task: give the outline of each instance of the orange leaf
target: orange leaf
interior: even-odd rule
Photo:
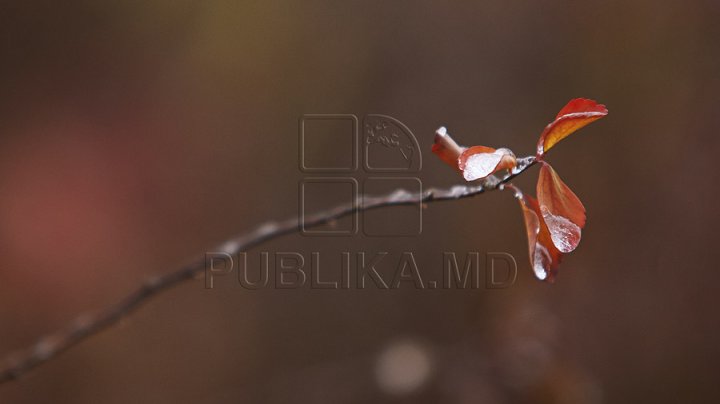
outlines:
[[[558,142],[577,130],[598,119],[608,114],[607,108],[603,105],[589,99],[578,98],[570,101],[558,114],[555,120],[551,123],[547,125],[541,135],[537,145],[537,155],[541,156]]]
[[[579,243],[581,238],[581,230],[584,226],[586,221],[585,208],[579,199],[561,179],[548,163],[543,162],[537,184],[537,194],[540,212],[549,230],[552,241],[559,251],[566,253],[573,251]]]
[[[552,282],[562,259],[562,254],[553,244],[549,230],[541,216],[538,201],[530,196],[525,196],[518,189],[513,187],[522,209],[527,232],[530,262],[535,275],[538,279]]]
[[[432,148],[432,152],[437,155],[446,163],[456,170],[460,171],[458,164],[458,159],[461,154],[466,148],[458,145],[447,132],[446,127],[441,127],[436,132]]]
[[[466,181],[471,181],[484,178],[502,169],[510,169],[516,166],[516,159],[514,154],[510,150],[505,148],[495,149],[483,146],[474,146],[465,150],[460,156],[458,160],[458,166]]]

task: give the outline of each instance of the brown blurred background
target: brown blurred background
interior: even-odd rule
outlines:
[[[503,290],[308,290],[245,290],[231,277],[218,280],[216,289],[205,291],[202,280],[187,283],[154,299],[134,315],[15,382],[0,387],[1,403],[282,403],[558,403],[719,402],[720,358],[718,308],[717,185],[720,5],[717,1],[630,1],[337,2],[263,2],[164,0],[107,2],[89,1],[1,1],[0,15],[0,349],[3,357],[72,321],[78,314],[100,309],[115,302],[151,275],[170,271],[229,236],[246,231],[268,219],[290,218],[298,212],[298,118],[307,113],[382,113],[403,121],[415,134],[423,147],[424,167],[419,176],[425,186],[449,186],[461,179],[428,152],[435,128],[445,124],[461,143],[511,147],[519,155],[531,154],[540,131],[570,98],[589,97],[607,104],[611,114],[558,145],[547,158],[586,205],[589,220],[579,249],[567,257],[554,286],[534,280],[527,259],[527,247],[519,208],[508,193],[495,192],[472,199],[431,205],[424,210],[423,235],[404,239],[285,237],[262,247],[267,251],[320,251],[339,263],[338,251],[414,251],[422,275],[438,274],[442,251],[506,251],[518,258],[518,283]],[[537,168],[515,182],[531,191]]]

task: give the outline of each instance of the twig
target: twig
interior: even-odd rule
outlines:
[[[107,328],[134,311],[157,294],[185,281],[195,278],[205,271],[205,255],[203,254],[191,263],[172,272],[147,280],[143,285],[120,301],[94,315],[81,316],[65,329],[41,339],[27,350],[9,359],[8,364],[0,373],[0,384],[16,379],[38,366],[54,358],[66,350]],[[321,225],[343,217],[357,211],[365,211],[390,206],[409,205],[459,199],[471,197],[490,190],[501,189],[503,185],[535,164],[535,157],[529,156],[518,160],[518,166],[503,177],[491,176],[486,178],[482,184],[473,186],[458,185],[447,189],[430,188],[420,193],[412,193],[399,189],[383,196],[361,196],[353,203],[339,206],[305,217],[304,222],[305,228]],[[264,242],[299,230],[300,222],[298,217],[280,222],[267,222],[248,234],[232,238],[217,247],[213,251],[235,254],[245,251]]]

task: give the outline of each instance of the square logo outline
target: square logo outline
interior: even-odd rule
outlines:
[[[299,120],[299,156],[298,158],[300,171],[306,173],[345,173],[356,172],[359,167],[359,146],[358,148],[359,137],[358,133],[359,121],[356,115],[352,114],[303,114]],[[352,162],[350,167],[307,167],[305,160],[305,122],[308,120],[348,120],[352,122]]]
[[[423,213],[422,201],[419,200],[417,204],[419,214],[418,231],[412,234],[395,234],[391,233],[385,234],[375,234],[369,233],[366,229],[367,227],[365,221],[365,214],[368,210],[363,209],[362,213],[363,217],[362,224],[362,234],[367,237],[379,238],[380,237],[416,237],[422,234],[423,228]],[[371,177],[367,177],[363,182],[363,191],[360,203],[363,208],[365,203],[365,196],[367,196],[366,187],[367,182],[374,180],[379,180],[383,181],[392,180],[400,180],[402,181],[413,180],[417,182],[419,186],[419,194],[422,195],[422,182],[420,178],[407,176],[398,177],[384,176],[373,176]],[[415,206],[414,204],[407,206]]]
[[[305,236],[352,236],[357,234],[359,227],[359,215],[358,192],[359,185],[357,179],[350,177],[306,177],[301,180],[299,184],[299,221],[300,235]],[[305,227],[306,210],[305,207],[305,185],[309,183],[334,184],[351,184],[352,188],[351,217],[352,229],[348,230],[312,230]]]

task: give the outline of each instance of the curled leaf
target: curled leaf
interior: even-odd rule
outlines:
[[[458,159],[466,148],[457,144],[447,132],[446,127],[441,127],[435,132],[434,143],[432,147],[432,152],[440,157],[443,161],[456,170],[460,171],[458,164]]]
[[[561,179],[549,164],[543,162],[537,184],[537,195],[539,203],[539,210],[543,219],[547,226],[553,243],[560,252],[567,253],[573,251],[579,244],[581,237],[581,230],[584,226],[586,221],[585,208],[579,199]]]
[[[458,160],[458,166],[466,181],[471,181],[484,178],[502,169],[512,169],[517,164],[515,155],[510,150],[505,148],[495,149],[483,146],[474,146],[465,150],[460,156]]]
[[[607,108],[603,105],[589,99],[578,98],[572,100],[559,112],[554,121],[547,125],[541,135],[537,145],[537,155],[541,156],[558,142],[577,130],[598,119],[608,114]]]
[[[542,218],[539,205],[537,200],[528,195],[525,195],[516,188],[511,186],[516,192],[516,197],[519,201],[522,209],[527,233],[529,249],[529,254],[530,262],[536,277],[541,280],[553,282],[554,278],[562,258],[562,253],[557,249],[552,241],[550,233],[547,226]]]

